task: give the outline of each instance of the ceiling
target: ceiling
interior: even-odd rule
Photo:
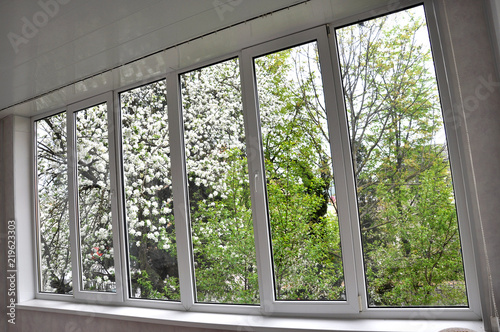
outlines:
[[[312,3],[330,15],[334,12],[345,17],[360,10],[382,5],[388,6],[389,0],[282,0],[88,0],[0,0],[0,97],[0,117],[8,112],[1,112],[12,106],[104,71],[130,62],[163,49],[254,18],[302,3]],[[318,16],[325,16],[322,11]]]
[[[114,67],[175,44],[297,3],[304,0],[254,0],[250,1],[236,0],[201,1],[197,0],[170,1],[166,0],[89,0],[85,1],[73,0],[1,0],[0,5],[0,36],[0,78],[0,110],[31,97],[93,74],[107,68]]]

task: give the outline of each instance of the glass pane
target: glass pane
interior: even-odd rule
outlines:
[[[257,273],[247,163],[238,60],[234,59],[181,75],[182,102],[185,133],[185,145],[188,180],[197,301],[202,302],[253,304],[259,303]]]
[[[467,299],[454,195],[440,103],[423,7],[421,6],[339,29],[337,33],[354,168],[357,184],[358,204],[368,292],[370,306],[467,306]]]
[[[116,291],[113,251],[109,159],[107,110],[106,104],[102,104],[76,112],[76,139],[77,161],[78,201],[79,225],[82,278],[81,290],[112,292]]]
[[[63,294],[72,294],[72,279],[71,258],[69,238],[69,210],[67,171],[67,146],[66,113],[61,113],[36,122],[37,184],[40,243],[40,291]]]
[[[281,300],[310,301],[315,300],[345,300],[345,294],[338,219],[329,135],[318,54],[316,41],[271,54],[255,59],[255,67],[261,122],[271,234],[272,242],[276,299]]]
[[[130,296],[136,298],[171,300],[180,300],[174,216],[173,212],[169,130],[165,81],[159,81],[120,94],[122,129],[123,162],[126,216],[128,233],[130,292]]]

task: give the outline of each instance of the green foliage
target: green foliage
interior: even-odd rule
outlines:
[[[467,306],[467,300],[455,203],[446,143],[439,137],[444,135],[440,104],[422,8],[416,8],[336,30],[357,193],[359,218],[370,306]],[[321,73],[316,42],[311,42],[254,59],[265,172],[276,298],[280,300],[345,300],[345,294],[338,214],[327,115],[324,98]],[[259,304],[258,278],[238,59],[233,59],[183,74],[180,79],[195,282],[197,302]],[[166,88],[164,80],[120,93],[125,207],[128,236],[128,250],[132,297],[179,301],[180,294],[173,198]],[[95,107],[77,113],[78,184],[83,270],[87,289],[97,290],[114,282],[107,131],[106,109]],[[71,293],[65,117],[58,115],[37,123],[38,192],[40,204],[41,274],[43,291]]]
[[[333,174],[328,133],[316,44],[310,43],[272,54],[256,59],[256,70],[262,126],[270,224],[272,242],[276,297],[281,300],[338,300],[344,298],[343,275],[338,224],[335,205],[330,200],[330,194],[334,191]]]
[[[143,298],[154,299],[164,299],[166,298],[175,301],[180,301],[180,294],[178,290],[178,279],[174,277],[168,278],[163,281],[163,289],[155,287],[147,271],[142,271],[141,276],[137,279],[137,283],[140,287],[141,291],[141,295]]]
[[[425,39],[426,27],[420,7],[345,28],[338,31],[345,98],[348,113],[354,168],[357,181],[358,199],[367,282],[370,304],[376,306],[410,306],[467,305],[459,235],[446,143],[437,141],[436,137],[444,133],[436,82],[429,45]]]
[[[176,300],[180,300],[180,287],[178,283],[177,252],[171,181],[170,148],[168,133],[168,118],[165,81],[159,81],[120,94],[123,144],[123,164],[125,183],[126,218],[128,231],[129,259],[132,297]]]
[[[246,158],[241,158],[241,152],[234,148],[229,154],[227,161],[231,167],[225,178],[225,199],[217,194],[213,199],[200,202],[196,211],[192,216],[192,227],[197,293],[197,301],[202,302],[239,303],[258,303],[259,299],[256,261],[254,243],[252,214],[248,182],[241,184],[241,180],[248,177]]]

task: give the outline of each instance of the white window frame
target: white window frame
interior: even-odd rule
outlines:
[[[118,189],[121,197],[119,201],[120,227],[120,248],[123,253],[122,265],[123,275],[123,284],[128,286],[123,288],[123,303],[131,306],[149,308],[158,308],[176,310],[189,310],[191,305],[189,299],[194,293],[190,285],[190,278],[179,278],[179,282],[181,297],[181,301],[174,301],[134,298],[129,296],[129,289],[130,281],[127,262],[129,249],[127,245],[127,223],[125,206],[124,185],[125,176],[123,168],[122,125],[120,94],[137,88],[161,81],[165,81],[167,96],[167,107],[171,161],[172,182],[173,192],[178,193],[173,195],[175,226],[175,231],[179,276],[192,274],[189,251],[190,235],[185,219],[188,212],[185,208],[184,199],[188,193],[183,184],[182,156],[178,147],[180,143],[179,130],[182,130],[182,124],[176,123],[182,119],[176,114],[180,109],[175,106],[179,98],[178,94],[168,91],[176,91],[175,82],[170,82],[176,75],[169,73],[165,75],[159,75],[138,84],[134,84],[115,90],[114,121],[116,146],[117,174]]]
[[[233,53],[175,71],[167,74],[167,94],[169,90],[173,96],[167,97],[169,119],[174,120],[169,123],[172,163],[172,183],[174,192],[180,192],[181,194],[174,194],[174,213],[176,221],[176,236],[182,236],[182,243],[178,243],[178,254],[179,276],[183,271],[188,278],[180,278],[181,301],[186,310],[198,312],[203,312],[241,314],[252,314],[257,315],[261,312],[260,305],[244,304],[204,303],[196,301],[196,285],[192,242],[191,235],[191,224],[186,163],[183,113],[180,81],[183,74],[233,59],[237,59],[241,71],[241,59],[240,52]],[[249,134],[245,130],[245,135]]]
[[[33,163],[31,168],[33,172],[33,197],[34,207],[33,211],[34,217],[34,228],[35,240],[36,242],[34,246],[35,252],[35,259],[36,265],[34,270],[36,273],[36,297],[43,299],[61,299],[67,301],[75,300],[72,294],[59,294],[44,292],[40,289],[42,284],[40,267],[41,265],[41,237],[40,226],[41,222],[40,215],[40,208],[38,204],[39,201],[38,196],[38,178],[37,159],[38,155],[37,150],[37,122],[44,119],[63,113],[67,116],[66,108],[58,109],[31,118],[32,140],[33,140],[32,147],[32,159]],[[69,193],[69,186],[68,188],[68,195]],[[73,273],[72,278],[73,280]]]
[[[71,232],[70,236],[73,274],[73,295],[41,293],[39,281],[35,298],[88,303],[109,303],[146,308],[157,308],[200,312],[262,315],[300,315],[304,317],[348,318],[369,319],[375,318],[394,319],[438,319],[481,320],[481,308],[471,229],[471,199],[466,189],[466,168],[461,151],[465,150],[458,128],[445,128],[452,169],[469,307],[465,308],[441,307],[419,308],[369,308],[368,303],[356,199],[356,187],[353,172],[348,131],[335,33],[334,29],[373,17],[371,13],[364,13],[328,25],[328,31],[325,25],[266,42],[205,62],[205,66],[238,56],[241,74],[243,107],[247,140],[248,162],[259,278],[260,306],[195,303],[194,278],[184,150],[184,140],[179,74],[202,67],[198,64],[168,72],[153,79],[77,102],[66,106],[68,139],[68,172]],[[339,205],[339,215],[346,294],[347,301],[277,301],[274,297],[273,274],[263,159],[253,61],[255,57],[316,40],[318,46],[331,142],[336,187]],[[181,292],[181,302],[175,302],[129,298],[128,293],[128,282],[125,213],[124,209],[119,93],[166,78],[170,142],[172,161],[172,182],[174,193],[174,211],[178,252],[179,277]],[[113,242],[116,280],[116,293],[80,291],[80,255],[77,243],[78,226],[76,181],[75,158],[75,112],[103,102],[107,103],[112,205]],[[423,4],[426,15],[442,106],[442,110],[453,110],[445,63],[433,0],[409,1],[400,10]],[[58,109],[32,118],[32,125],[36,121],[65,110]],[[453,112],[444,111],[444,123],[453,123]],[[37,275],[35,279],[39,280],[39,265],[37,259]],[[388,8],[382,15],[391,14]],[[34,162],[35,178],[36,180],[36,162]],[[38,243],[36,257],[39,258]],[[34,229],[38,239],[38,229]]]
[[[452,106],[440,36],[435,15],[435,6],[432,0],[423,1],[409,1],[408,4],[396,11],[404,10],[422,5],[424,9],[434,65],[443,115],[449,154],[459,227],[459,233],[462,251],[468,301],[468,307],[415,307],[397,308],[369,307],[366,283],[364,272],[362,247],[360,238],[356,239],[354,248],[356,256],[356,272],[358,276],[358,286],[360,290],[360,317],[367,318],[412,318],[429,319],[443,317],[470,319],[476,319],[481,317],[481,308],[479,296],[478,277],[474,267],[474,263],[471,228],[468,207],[469,202],[466,198],[465,175],[460,150],[461,149],[458,128],[446,125],[455,123],[453,117]],[[357,22],[374,18],[366,13],[349,18],[349,21],[343,21],[328,25],[330,32],[329,36],[332,60],[334,64],[334,74],[336,94],[343,97],[337,99],[338,114],[341,118],[340,125],[341,135],[344,139],[344,154],[343,158],[346,163],[347,177],[354,180],[347,116],[342,90],[342,79],[340,71],[340,61],[338,56],[336,35],[335,30]],[[358,221],[352,223],[355,233],[360,234],[357,206],[356,200],[349,199],[351,214]],[[354,181],[347,181],[349,196],[356,198],[356,185]],[[391,15],[390,11],[382,15]]]
[[[248,140],[247,147],[249,164],[250,184],[252,196],[252,208],[254,216],[254,228],[255,232],[260,293],[264,312],[269,313],[290,313],[297,314],[304,313],[317,315],[336,314],[350,314],[358,312],[358,292],[356,282],[352,233],[347,206],[346,186],[343,171],[341,156],[342,147],[336,134],[339,120],[335,110],[335,97],[333,93],[333,72],[330,59],[326,29],[323,26],[261,44],[242,51],[242,71],[244,99],[243,107],[248,130]],[[340,235],[342,246],[342,258],[344,269],[344,280],[346,296],[346,301],[280,301],[275,298],[274,277],[269,228],[269,218],[261,135],[256,82],[255,81],[254,58],[313,41],[317,42],[320,61],[323,86],[331,146],[331,154],[333,158],[333,168],[335,172],[335,187],[338,198]]]
[[[118,196],[116,174],[116,152],[114,135],[113,106],[113,94],[108,92],[67,106],[68,168],[69,212],[72,267],[73,292],[75,299],[100,303],[115,302],[123,302],[123,297],[121,265],[122,260],[119,248],[120,240],[120,230],[121,226],[118,217]],[[116,292],[112,293],[108,292],[101,292],[82,290],[81,279],[82,275],[81,266],[80,235],[79,226],[78,201],[76,137],[76,112],[104,103],[106,104],[107,112],[109,155],[110,180],[112,227],[113,231],[113,249],[116,285]]]

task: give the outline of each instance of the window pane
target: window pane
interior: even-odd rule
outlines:
[[[329,136],[316,41],[264,56],[255,60],[255,65],[263,144],[272,242],[276,299],[281,300],[345,300],[345,294],[335,191]]]
[[[112,292],[116,291],[113,249],[110,184],[107,110],[106,104],[101,104],[76,112],[76,140],[77,162],[78,201],[80,248],[81,252],[82,290]]]
[[[234,59],[181,75],[182,100],[185,135],[185,148],[188,178],[197,301],[202,302],[255,304],[259,302],[256,262],[247,163],[238,60]]]
[[[67,146],[66,113],[61,113],[36,122],[36,142],[38,206],[40,241],[40,291],[64,294],[72,293],[72,281],[71,258],[69,238],[69,230],[67,164]]]
[[[358,205],[370,306],[467,306],[467,300],[454,195],[440,103],[423,8],[422,6],[339,29],[337,33],[354,168],[357,183]]]
[[[169,128],[165,81],[159,81],[120,94],[122,130],[123,162],[126,216],[128,233],[130,292],[130,297],[169,300],[180,300],[176,243],[172,196]]]

